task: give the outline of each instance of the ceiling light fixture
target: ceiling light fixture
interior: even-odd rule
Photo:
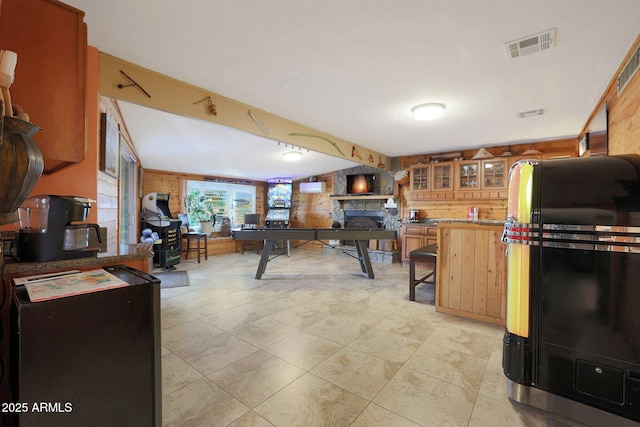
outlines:
[[[445,105],[440,103],[425,103],[427,104],[422,104],[415,107],[411,110],[413,115],[415,119],[420,120],[431,120],[436,119],[440,117],[444,114]]]
[[[299,161],[302,157],[302,152],[300,151],[289,151],[282,154],[285,161],[293,162],[295,161]]]

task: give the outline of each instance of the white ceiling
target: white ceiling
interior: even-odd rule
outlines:
[[[272,0],[185,0],[180,2],[164,0],[64,0],[69,4],[86,12],[89,44],[111,55],[394,157],[577,136],[639,33],[640,10],[637,0],[398,0]],[[282,161],[277,145],[248,135],[233,136],[221,127],[149,111],[122,103],[123,114],[144,168],[258,179],[279,176],[305,177],[349,166],[318,160],[329,156],[314,154],[318,157],[298,171]],[[534,55],[507,60],[504,43],[556,28],[556,47]],[[447,105],[446,115],[438,121],[421,122],[411,119],[410,108],[423,102],[441,102]],[[516,118],[519,112],[542,108],[545,115],[523,119]]]

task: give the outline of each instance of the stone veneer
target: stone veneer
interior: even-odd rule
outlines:
[[[388,209],[383,208],[386,200],[372,200],[355,200],[333,201],[333,207],[332,218],[344,227],[344,210],[368,210],[373,211],[384,210],[384,228],[399,231],[400,227],[400,215],[399,210],[395,215],[391,215]],[[376,175],[376,188],[374,189],[376,194],[393,196],[394,178],[391,172],[382,170],[372,167],[363,165],[334,172],[334,180],[333,187],[335,195],[342,195],[346,194],[346,176],[350,174],[367,173],[372,173]],[[396,196],[395,200],[399,207],[399,201]]]

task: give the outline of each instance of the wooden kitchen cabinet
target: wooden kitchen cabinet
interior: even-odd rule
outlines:
[[[401,229],[402,263],[409,263],[409,253],[414,250],[430,244],[436,243],[437,239],[437,227],[433,226],[426,226],[418,224],[407,224],[401,226]]]
[[[461,199],[507,198],[508,178],[508,170],[509,164],[507,158],[492,158],[493,159],[459,161],[457,164],[455,186],[456,198]]]
[[[15,80],[10,89],[13,103],[21,106],[33,123],[43,129],[32,136],[42,153],[45,163],[45,173],[51,173],[81,161],[86,158],[86,105],[87,29],[84,21],[84,12],[55,0],[2,0],[0,12],[0,39],[2,49],[17,52]]]
[[[437,259],[436,311],[501,325],[505,325],[506,317],[507,259],[505,253],[505,247],[501,240],[503,226],[465,223],[439,223],[437,233],[438,252]]]
[[[492,159],[490,160],[482,160],[482,189],[507,189],[507,170],[508,168],[507,159]]]
[[[433,177],[432,181],[433,185],[433,191],[450,191],[454,189],[454,177],[453,162],[446,162],[444,163],[437,163],[433,165],[432,170]]]
[[[430,165],[424,164],[418,164],[410,166],[410,183],[412,191],[426,191],[430,189],[429,181],[430,177]]]
[[[411,187],[410,196],[410,200],[454,199],[454,173],[453,162],[446,162],[442,163],[420,164],[410,166],[410,181]]]

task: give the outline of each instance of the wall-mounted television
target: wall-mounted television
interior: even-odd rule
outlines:
[[[350,174],[346,176],[346,194],[351,195],[360,195],[375,194],[375,184],[376,178],[374,174],[368,173],[361,173],[359,174]]]

